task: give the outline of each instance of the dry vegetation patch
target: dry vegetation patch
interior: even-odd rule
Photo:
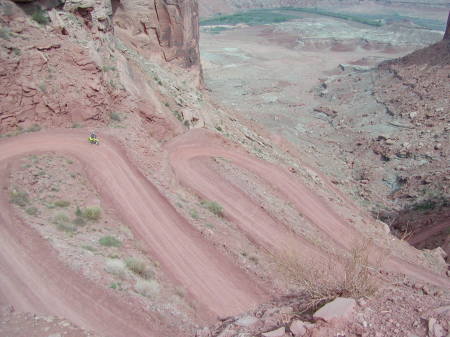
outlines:
[[[349,252],[347,256],[335,256],[325,260],[319,261],[298,256],[291,252],[287,252],[276,257],[277,263],[281,271],[288,279],[293,284],[295,289],[301,292],[305,299],[303,306],[304,311],[315,309],[328,302],[339,297],[359,298],[367,296],[371,296],[378,290],[378,283],[374,272],[378,271],[381,261],[381,256],[375,260],[369,258],[373,248],[370,241],[364,241],[355,245]]]

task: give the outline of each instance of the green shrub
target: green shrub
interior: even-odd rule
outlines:
[[[204,200],[205,201],[201,201],[201,205],[207,209],[212,213],[219,217],[223,217],[223,211],[224,211],[222,206],[216,202],[212,201],[208,201]]]
[[[117,282],[114,282],[110,284],[110,288],[111,288],[115,290],[122,290],[121,283],[119,282],[115,283]]]
[[[121,121],[121,117],[119,113],[115,112],[111,112],[110,116],[111,120],[119,122]]]
[[[76,216],[78,217],[82,217],[83,215],[83,214],[80,208],[77,206],[75,213]]]
[[[29,205],[29,197],[27,193],[26,192],[15,189],[10,193],[10,202],[11,202],[21,207],[25,207],[28,203]]]
[[[138,258],[132,257],[131,257],[127,259],[126,258],[125,263],[128,269],[132,271],[135,274],[145,279],[149,279],[153,277],[154,275],[153,271],[147,266],[146,262]]]
[[[54,223],[56,223],[69,222],[70,220],[68,216],[64,213],[57,213],[54,218]]]
[[[71,223],[69,217],[64,213],[57,213],[53,219],[53,223],[56,224],[57,228],[62,231],[72,233],[77,231],[77,229],[75,225]]]
[[[120,247],[121,245],[121,241],[112,236],[106,236],[99,239],[99,243],[103,246],[110,247]]]
[[[54,202],[54,205],[57,207],[68,207],[70,204],[70,202],[65,200],[58,200]]]
[[[193,208],[190,212],[191,217],[195,220],[198,220],[199,218],[199,216],[198,212],[194,209]]]
[[[8,29],[3,27],[0,27],[0,38],[7,40],[11,39],[10,38],[10,33]]]
[[[82,248],[89,251],[94,252],[96,251],[96,248],[89,245],[82,245],[81,248]]]
[[[30,207],[26,209],[26,213],[30,215],[34,216],[38,214],[38,209],[35,207]]]
[[[47,25],[50,21],[45,11],[39,8],[35,10],[35,11],[31,16],[32,19],[36,22],[42,25]]]
[[[27,129],[26,128],[26,132],[36,132],[41,130],[41,126],[37,124],[33,124],[32,126]]]
[[[95,221],[100,219],[101,217],[101,209],[98,207],[87,207],[82,210],[81,209],[82,217],[85,218],[85,219]]]
[[[115,71],[118,69],[114,66],[103,65],[101,68],[103,72],[114,71]]]

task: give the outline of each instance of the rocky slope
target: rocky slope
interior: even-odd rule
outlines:
[[[2,102],[0,109],[0,131],[28,130],[34,123],[43,126],[76,126],[82,124],[96,124],[109,121],[113,111],[139,111],[145,115],[154,113],[154,105],[132,103],[152,95],[157,95],[160,80],[156,74],[146,74],[143,80],[156,82],[156,89],[134,91],[125,84],[133,76],[132,69],[136,68],[125,54],[143,55],[156,64],[167,65],[180,73],[179,77],[189,81],[194,87],[201,84],[201,74],[198,45],[198,17],[197,3],[193,1],[166,2],[157,1],[147,6],[135,1],[121,2],[68,1],[62,6],[55,6],[50,3],[21,3],[17,5],[7,0],[1,0],[0,5],[1,16],[0,55],[0,95]]]
[[[417,234],[424,230],[423,227],[430,227],[448,222],[442,231],[440,243],[433,242],[438,246],[442,245],[445,250],[450,251],[448,240],[448,233],[450,209],[448,204],[450,180],[448,168],[448,159],[450,155],[449,141],[450,119],[450,100],[448,94],[450,90],[450,43],[447,39],[429,47],[415,52],[401,59],[380,65],[375,90],[376,98],[385,104],[388,112],[403,126],[391,140],[378,140],[372,144],[372,150],[387,161],[393,160],[400,163],[395,167],[398,173],[398,185],[391,198],[404,207],[396,216],[386,218],[397,228],[404,232],[410,231]]]

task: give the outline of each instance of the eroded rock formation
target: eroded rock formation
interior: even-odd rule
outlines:
[[[180,65],[189,68],[199,66],[199,56],[198,41],[199,37],[198,20],[198,5],[196,0],[187,1],[179,0],[157,0],[145,2],[141,2],[134,0],[123,0],[119,2],[116,0],[113,4],[113,20],[115,28],[115,34],[128,45],[130,45],[139,50],[140,53],[147,56],[160,56],[165,60],[169,62],[173,61]]]
[[[444,36],[443,40],[450,40],[450,12],[449,10],[449,14],[447,22],[446,30]]]
[[[120,55],[131,55],[166,69],[179,70],[195,83],[202,84],[199,55],[198,6],[196,0],[155,0],[142,2],[135,0],[67,0],[62,7],[49,8],[44,2],[35,2],[30,5],[16,4],[8,0],[0,0],[0,22],[1,26],[0,45],[0,132],[12,131],[19,127],[25,129],[34,124],[45,126],[69,126],[87,123],[100,123],[108,120],[110,113],[116,109],[132,111],[133,107],[123,106],[122,102],[133,90],[128,87],[119,69],[131,69],[130,61]],[[155,74],[143,74],[143,82],[154,81],[160,83],[160,79]],[[30,6],[26,12],[36,11],[38,17],[26,15],[20,6]],[[152,106],[159,105],[148,102],[148,113],[154,113]],[[140,96],[151,97],[148,92],[141,92]],[[140,97],[134,97],[134,101],[139,101]],[[44,20],[38,24],[37,19]]]

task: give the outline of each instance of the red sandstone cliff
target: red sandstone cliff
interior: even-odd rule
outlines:
[[[130,79],[124,82],[123,69],[131,69],[130,60],[126,58],[124,50],[164,69],[175,71],[201,85],[201,72],[199,56],[198,6],[196,0],[158,0],[143,2],[132,0],[113,1],[67,0],[63,7],[49,5],[50,1],[23,3],[0,0],[0,132],[14,131],[18,127],[26,129],[32,125],[69,127],[87,123],[101,123],[109,120],[112,111],[134,110],[124,102],[134,88],[129,89]],[[161,103],[148,101],[151,96],[154,101],[156,97],[148,94],[151,89],[139,93],[146,101],[146,109],[152,112]],[[143,81],[154,81],[155,75],[143,74]],[[37,19],[43,21],[38,23],[32,13],[40,13]],[[139,98],[134,96],[133,100],[138,102]]]

